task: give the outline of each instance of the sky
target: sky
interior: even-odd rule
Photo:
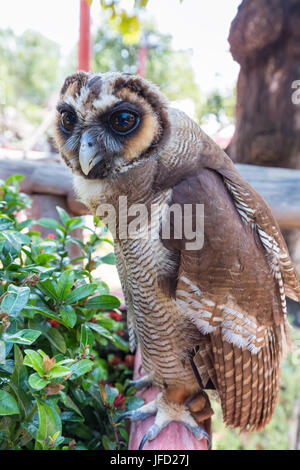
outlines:
[[[153,17],[158,28],[161,32],[171,34],[173,38],[173,48],[178,49],[192,49],[192,64],[194,68],[196,78],[201,90],[205,93],[217,88],[222,91],[233,88],[236,82],[239,68],[230,55],[227,39],[231,22],[235,15],[241,0],[183,0],[182,4],[179,0],[149,0],[146,14]],[[67,54],[74,46],[78,40],[79,24],[79,0],[0,0],[0,28],[11,27],[18,35],[27,29],[34,29],[60,44],[64,53]],[[99,0],[94,0],[91,13],[92,17],[93,29],[99,25],[102,13]],[[123,4],[130,8],[134,0],[122,0]]]

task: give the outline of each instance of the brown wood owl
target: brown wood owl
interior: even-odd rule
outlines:
[[[103,215],[103,208],[115,207],[115,251],[118,269],[127,305],[131,349],[139,343],[146,377],[135,385],[141,387],[150,383],[159,387],[161,391],[156,400],[124,415],[134,420],[156,415],[155,422],[145,435],[141,445],[157,436],[161,429],[171,421],[180,421],[199,439],[210,438],[200,425],[213,413],[204,389],[213,388],[219,393],[225,423],[241,429],[260,430],[271,420],[279,390],[280,363],[289,337],[285,296],[300,301],[300,290],[297,274],[290,260],[286,245],[269,208],[260,195],[240,176],[228,156],[183,112],[171,108],[156,86],[136,76],[118,73],[91,74],[79,72],[68,77],[62,88],[56,116],[56,139],[63,158],[74,174],[74,184],[78,194],[92,212]],[[193,208],[188,218],[192,226],[198,226],[195,207],[200,204],[205,208],[202,214],[203,244],[196,247],[185,233],[178,237],[178,228],[185,220],[185,207]],[[142,207],[148,211],[146,216],[139,218],[134,237],[120,229],[121,218],[120,201],[125,199],[128,207]],[[167,217],[170,223],[168,236],[163,236],[162,228]],[[134,222],[133,212],[128,214],[127,226]]]

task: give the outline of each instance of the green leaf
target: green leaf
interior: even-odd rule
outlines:
[[[102,336],[108,339],[113,340],[113,337],[109,330],[106,329],[100,325],[95,323],[89,322],[87,322],[86,325],[90,328],[95,331]]]
[[[102,438],[102,443],[105,450],[115,450],[116,448],[116,443],[111,441],[108,437],[107,435],[103,435]]]
[[[6,353],[6,346],[4,342],[0,340],[0,364],[4,364],[5,363]]]
[[[14,174],[10,176],[5,180],[5,184],[8,185],[13,182],[17,182],[23,179],[24,177],[24,175],[18,174]]]
[[[56,256],[51,254],[44,253],[40,253],[35,259],[35,262],[40,265],[43,265],[48,263],[49,261],[57,259],[56,258]]]
[[[22,245],[24,244],[29,245],[30,243],[30,238],[27,236],[23,234],[16,231],[10,230],[6,230],[1,233],[11,245],[12,247],[18,251],[20,251]]]
[[[61,316],[64,322],[64,324],[72,328],[75,326],[77,320],[77,316],[74,309],[73,309],[71,305],[64,305],[66,306],[62,306],[59,310]]]
[[[57,364],[53,366],[47,375],[47,377],[49,377],[51,379],[62,377],[67,375],[71,373],[70,369],[62,366]]]
[[[143,405],[144,403],[144,401],[142,397],[136,396],[131,396],[133,397],[129,397],[127,404],[127,411],[129,411],[137,409]]]
[[[127,352],[128,350],[129,352],[129,346],[127,342],[122,338],[118,335],[114,334],[113,337],[112,342],[117,348]]]
[[[89,345],[90,350],[92,349],[94,341],[94,337],[93,334],[87,324],[82,324],[81,327],[81,334],[80,343],[85,347]]]
[[[39,353],[35,351],[30,349],[26,349],[25,352],[26,355],[23,364],[33,368],[42,378],[44,374],[43,364],[43,360],[40,354]]]
[[[3,416],[18,414],[20,413],[20,411],[17,402],[13,396],[9,393],[3,390],[0,390],[0,415]]]
[[[51,382],[42,378],[36,373],[35,373],[31,375],[30,376],[28,380],[28,381],[31,387],[36,390],[41,390],[47,385]]]
[[[64,300],[70,292],[72,287],[73,287],[75,274],[74,275],[74,271],[68,270],[63,272],[60,276],[58,281],[57,284],[56,292],[59,300]]]
[[[115,399],[119,393],[119,391],[117,388],[106,385],[105,384],[105,389],[107,401],[110,405],[112,405]]]
[[[20,330],[16,333],[11,335],[4,335],[4,340],[7,342],[28,345],[32,344],[40,335],[41,333],[40,331],[28,329],[23,329],[25,330]]]
[[[84,224],[84,220],[83,217],[77,217],[69,219],[66,223],[66,228],[70,231],[74,230],[76,228],[83,228]]]
[[[101,258],[101,262],[105,264],[114,265],[116,264],[115,256],[114,253],[110,253],[102,257]]]
[[[12,381],[11,381],[9,385],[11,389],[14,393],[17,399],[18,404],[20,409],[20,419],[22,419],[27,416],[28,416],[32,407],[31,398],[30,400],[29,395],[27,392],[28,387],[27,382],[27,378],[26,380],[26,393],[25,391],[20,384],[20,386],[15,385]]]
[[[95,309],[108,310],[112,310],[119,307],[120,305],[120,301],[117,297],[110,295],[101,295],[90,298],[87,304],[86,303],[86,308]]]
[[[47,280],[37,283],[37,287],[46,295],[53,299],[53,300],[57,300],[56,285],[55,287],[54,282],[49,279],[45,279]]]
[[[125,441],[126,442],[128,442],[129,438],[128,432],[127,432],[125,428],[121,427],[119,427],[118,430]]]
[[[47,332],[44,332],[44,335],[54,347],[64,354],[66,351],[66,344],[63,336],[58,330],[54,328],[50,328]]]
[[[73,410],[82,417],[84,417],[83,416],[79,408],[78,407],[70,397],[69,395],[62,391],[60,391],[59,394],[61,398],[62,401],[66,407]]]
[[[62,208],[58,206],[56,206],[56,208],[60,218],[64,225],[69,221],[70,217],[66,211]]]
[[[31,305],[25,307],[24,310],[31,310],[40,314],[46,317],[57,321],[62,324],[64,324],[64,323],[61,317],[51,310],[46,307],[43,307]]]
[[[97,279],[98,291],[100,294],[101,295],[109,295],[110,290],[108,285],[103,281],[101,281]]]
[[[114,328],[116,324],[116,320],[113,319],[109,317],[106,317],[105,314],[97,314],[97,319],[99,324],[105,328],[108,329],[112,329]]]
[[[30,226],[34,223],[34,220],[30,219],[27,219],[17,224],[17,230],[20,231]],[[28,233],[27,235],[29,236]]]
[[[47,218],[41,218],[36,221],[37,224],[47,228],[52,228],[54,229],[61,228],[60,224],[55,219]]]
[[[52,437],[57,433],[61,434],[62,426],[61,420],[55,409],[49,405],[45,403],[41,403],[41,402],[37,400],[38,411],[39,417],[39,426],[37,435],[36,439],[40,442],[44,449],[44,443],[41,441],[46,441],[47,438]],[[38,448],[38,446],[35,447]]]
[[[23,366],[23,356],[21,351],[19,347],[15,344],[14,349],[14,370],[11,376],[11,380],[14,384],[18,386],[20,383]]]
[[[93,362],[87,359],[84,359],[70,366],[71,372],[72,370],[71,380],[73,380],[81,376],[90,371],[93,367]]]
[[[6,313],[13,316],[20,312],[24,308],[28,301],[29,297],[30,291],[29,287],[18,287],[10,285],[8,289],[7,293],[4,297],[1,304],[1,310]],[[12,292],[14,293],[9,293]]]
[[[79,416],[73,412],[67,411],[61,413],[61,417],[62,421],[79,422],[84,422],[84,418],[80,416]]]
[[[5,215],[1,215],[0,218],[0,231],[5,230],[14,225],[14,223],[9,217]]]
[[[66,358],[68,359],[59,360],[61,356],[62,358],[63,356],[62,354],[58,354],[56,355],[55,356],[56,360],[58,360],[58,363],[57,361],[56,365],[60,365],[69,364],[76,362],[76,359]]]
[[[65,302],[68,304],[76,302],[92,294],[97,288],[97,284],[85,284],[71,291],[65,299]]]
[[[26,393],[27,383],[27,370],[23,363],[23,356],[21,350],[15,343],[14,348],[14,369],[12,373],[11,378],[9,385],[13,391],[16,397],[22,414],[22,418],[28,415],[30,411],[31,407],[31,401],[28,394]]]

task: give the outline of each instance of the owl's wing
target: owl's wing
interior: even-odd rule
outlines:
[[[271,267],[279,286],[281,294],[284,290],[285,295],[298,302],[300,301],[300,291],[299,278],[296,270],[290,258],[287,247],[278,225],[274,218],[270,208],[261,196],[244,180],[230,161],[227,168],[219,170],[223,178],[225,184],[233,198],[236,207],[239,213],[245,222],[252,224],[255,228],[268,256]],[[286,314],[286,310],[283,304],[283,310]]]
[[[204,336],[197,346],[195,361],[204,384],[211,378],[220,395],[225,423],[241,428],[260,429],[267,424],[273,413],[279,387],[280,364],[285,343],[288,336],[287,329],[285,294],[300,300],[300,290],[295,270],[290,260],[284,240],[267,204],[237,172],[230,161],[225,160],[226,165],[220,165],[216,168],[204,168],[196,175],[183,180],[173,188],[171,204],[180,204],[183,209],[188,204],[204,204],[204,243],[202,249],[186,250],[188,240],[172,238],[163,241],[167,247],[180,253],[176,294],[176,301],[184,315],[184,322],[195,327]],[[196,227],[196,211],[193,210],[193,222]]]

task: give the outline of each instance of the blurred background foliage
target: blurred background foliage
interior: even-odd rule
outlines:
[[[16,36],[12,30],[7,29],[5,30],[0,30],[0,64],[1,78],[6,84],[6,105],[12,106],[25,115],[31,122],[39,122],[42,116],[42,112],[41,108],[47,104],[49,97],[57,87],[57,81],[59,73],[60,61],[60,50],[59,45],[35,31],[27,30],[20,36]],[[3,113],[3,107],[0,108]]]
[[[146,40],[149,45],[148,49],[146,73],[146,78],[160,86],[161,90],[166,94],[171,101],[190,98],[195,103],[200,114],[200,102],[201,92],[195,80],[194,72],[190,62],[190,58],[191,52],[187,50],[177,51],[172,48],[172,37],[156,30],[154,24],[148,24],[144,30],[144,41]],[[103,23],[103,25],[98,31],[94,39],[94,50],[92,66],[92,71],[96,72],[119,71],[127,73],[137,73],[138,55],[139,43],[126,43],[121,32],[110,28],[108,24]]]
[[[221,127],[233,121],[233,115],[235,103],[235,93],[232,89],[225,97],[218,89],[206,96],[200,89],[191,62],[192,50],[175,50],[172,44],[172,37],[159,31],[152,20],[141,20],[148,0],[135,0],[134,14],[126,12],[121,1],[101,0],[104,18],[99,28],[93,31],[92,40],[92,72],[120,71],[137,74],[139,47],[146,42],[148,47],[146,73],[146,78],[156,83],[167,96],[174,106],[180,107],[180,103],[185,103],[184,109],[188,109],[195,119],[202,124],[213,117]],[[9,29],[0,29],[0,80],[5,83],[5,106],[0,106],[0,131],[8,132],[8,142],[18,143],[22,148],[22,142],[35,132],[36,125],[41,124],[54,105],[58,91],[65,77],[76,70],[77,52],[77,44],[74,44],[74,49],[66,56],[62,53],[60,45],[34,30],[27,30],[19,36]],[[2,135],[0,143],[7,141]],[[38,150],[46,150],[41,145]]]

